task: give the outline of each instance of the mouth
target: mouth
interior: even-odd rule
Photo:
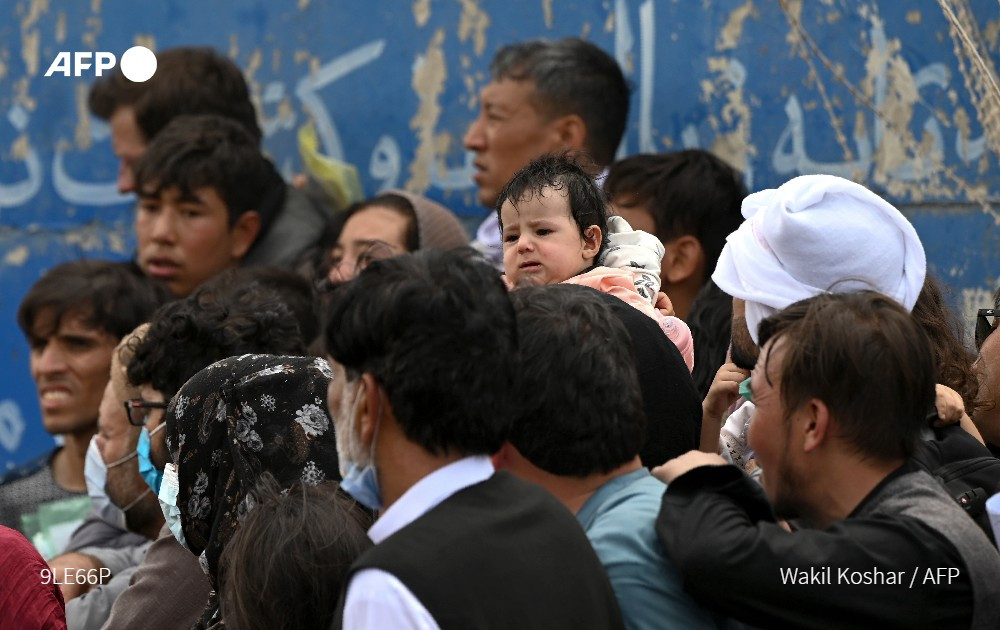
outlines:
[[[48,386],[39,389],[39,397],[41,405],[45,410],[49,410],[59,408],[68,402],[71,398],[71,393],[68,388],[60,386]]]
[[[533,261],[529,261],[519,264],[519,270],[523,272],[531,272],[540,270],[542,267],[541,263]]]
[[[149,274],[154,277],[164,279],[172,278],[178,274],[180,267],[177,263],[167,258],[149,258],[146,263],[146,267]]]

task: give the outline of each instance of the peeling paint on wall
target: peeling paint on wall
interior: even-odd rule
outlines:
[[[481,55],[485,49],[486,39],[485,33],[490,24],[490,19],[484,10],[480,8],[478,0],[459,0],[462,9],[458,27],[458,37],[460,42],[465,43],[472,35],[474,43],[474,51],[477,56]]]
[[[410,128],[415,131],[417,145],[413,161],[410,166],[410,176],[405,186],[407,190],[419,193],[425,192],[430,184],[430,174],[432,162],[436,159],[435,129],[441,114],[439,98],[444,89],[447,76],[447,69],[443,48],[445,33],[443,28],[436,31],[428,46],[426,53],[418,58],[414,65],[411,85],[418,97],[420,105],[410,122]]]
[[[920,10],[912,10],[907,12],[905,18],[908,23],[914,25],[920,24],[922,19],[922,15]]]
[[[67,33],[67,17],[65,11],[61,11],[57,14],[57,18],[55,32],[55,36],[56,42],[61,44],[65,41]]]
[[[425,26],[431,17],[431,11],[430,0],[415,0],[412,6],[412,9],[416,25],[421,28]]]
[[[133,39],[134,45],[143,46],[155,52],[157,49],[155,36],[151,34],[136,34]]]
[[[4,257],[2,265],[18,267],[23,266],[29,256],[29,248],[24,245],[19,245],[10,250]]]
[[[92,143],[92,118],[87,103],[87,98],[89,90],[89,85],[83,83],[79,83],[75,85],[74,93],[74,97],[77,120],[74,133],[74,137],[76,148],[82,151],[89,149]]]
[[[239,48],[238,37],[236,33],[231,33],[229,37],[229,42],[228,57],[232,60],[236,60],[239,55]]]
[[[716,50],[721,51],[735,48],[739,43],[742,36],[744,24],[747,18],[754,14],[754,9],[753,0],[749,0],[742,6],[737,8],[730,12],[727,22],[720,33],[716,43]]]
[[[544,19],[544,23],[547,29],[551,29],[553,25],[553,11],[552,0],[542,0],[542,8]]]
[[[756,154],[756,148],[751,142],[751,112],[744,96],[745,69],[739,61],[726,57],[709,57],[708,62],[708,70],[715,75],[710,94],[724,97],[725,101],[720,113],[722,125],[712,117],[717,134],[710,149],[715,154],[742,172],[749,174],[750,158]]]

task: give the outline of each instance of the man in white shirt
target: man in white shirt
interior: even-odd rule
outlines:
[[[344,490],[381,515],[368,534],[376,545],[354,563],[335,618],[334,628],[479,628],[624,627],[614,594],[596,555],[572,514],[541,488],[493,470],[489,456],[499,450],[512,421],[517,343],[516,319],[505,288],[495,271],[465,254],[430,250],[374,262],[336,294],[327,324],[326,341],[334,374],[327,400],[334,423]]]

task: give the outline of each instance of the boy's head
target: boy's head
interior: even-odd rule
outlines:
[[[113,349],[122,337],[148,318],[167,297],[166,290],[145,278],[129,264],[109,261],[85,260],[62,264],[50,270],[32,286],[18,308],[17,321],[30,346],[30,369],[37,386],[44,427],[49,434],[58,435],[94,430],[104,388],[108,380]]]
[[[95,82],[89,92],[88,105],[91,113],[109,123],[113,150],[120,161],[118,188],[121,193],[135,191],[134,164],[146,150],[148,143],[175,118],[183,115],[216,114],[234,120],[245,128],[259,143],[261,135],[247,85],[240,68],[224,55],[208,47],[178,47],[157,53],[156,73],[147,82],[135,83],[126,78],[119,67]]]
[[[150,144],[146,152],[135,164],[136,185],[140,201],[135,223],[138,242],[138,264],[146,274],[164,280],[176,296],[186,296],[206,280],[239,262],[251,248],[259,234],[265,232],[274,218],[272,213],[265,215],[258,209],[280,207],[281,203],[272,203],[264,196],[284,194],[284,186],[274,184],[280,177],[258,148],[255,138],[241,125],[222,116],[182,116],[171,122]]]
[[[579,163],[566,156],[547,155],[533,161],[517,172],[501,191],[496,205],[504,249],[504,268],[508,281],[515,286],[532,286],[558,283],[583,272],[593,265],[604,247],[604,236],[607,232],[606,200],[603,192]]]

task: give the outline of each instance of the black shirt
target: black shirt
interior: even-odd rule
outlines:
[[[734,466],[709,466],[697,468],[675,479],[665,494],[657,523],[658,534],[683,576],[686,590],[704,607],[760,627],[834,628],[842,627],[917,628],[968,628],[972,620],[973,590],[963,559],[954,545],[922,521],[905,514],[879,512],[877,503],[885,499],[885,485],[916,469],[908,464],[884,479],[848,517],[820,530],[786,531],[778,525],[762,489]],[[956,517],[967,518],[956,505]]]

